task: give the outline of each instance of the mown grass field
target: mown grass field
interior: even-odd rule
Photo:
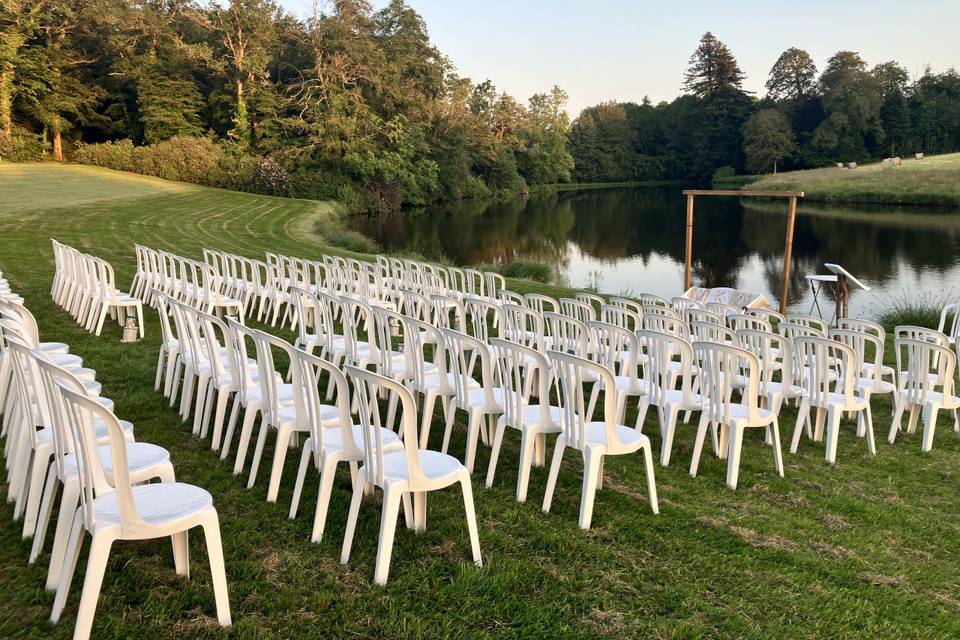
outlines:
[[[107,571],[92,634],[98,638],[309,638],[332,637],[419,638],[461,637],[682,638],[950,638],[960,634],[960,440],[942,417],[932,453],[921,455],[919,435],[902,435],[894,446],[885,444],[891,405],[885,398],[873,401],[879,453],[873,458],[845,421],[836,467],[825,464],[821,445],[804,441],[797,456],[786,453],[786,478],[778,478],[760,433],[747,437],[738,492],[724,488],[725,463],[705,455],[698,478],[687,475],[695,427],[679,427],[671,468],[656,467],[662,514],[649,513],[640,458],[608,459],[591,531],[579,531],[580,463],[566,456],[551,514],[540,512],[547,469],[534,469],[527,504],[513,501],[520,438],[507,433],[494,488],[485,489],[480,471],[473,482],[485,567],[472,566],[459,493],[454,489],[431,497],[427,532],[418,535],[399,527],[389,584],[382,588],[371,584],[379,519],[379,497],[365,499],[349,567],[337,564],[349,499],[347,473],[337,481],[323,543],[309,543],[316,477],[309,479],[298,520],[286,519],[298,455],[289,455],[278,504],[265,503],[266,470],[253,490],[198,439],[152,387],[158,340],[157,321],[148,321],[145,341],[122,345],[115,325],[97,339],[82,331],[48,299],[53,267],[50,236],[111,260],[124,287],[132,278],[134,241],[196,257],[205,245],[258,256],[265,249],[313,257],[326,250],[312,237],[312,228],[328,212],[327,205],[212,190],[83,167],[0,165],[0,267],[37,316],[45,339],[68,341],[97,373],[120,416],[134,422],[138,438],[170,449],[179,479],[210,489],[220,513],[234,625],[229,631],[217,627],[202,535],[192,535],[192,580],[175,577],[168,541],[116,544]],[[0,504],[0,638],[70,638],[86,559],[82,556],[67,609],[59,625],[47,622],[54,595],[43,591],[47,555],[28,567],[29,541],[22,540],[10,504]],[[787,408],[781,416],[781,437],[789,443],[795,412]],[[652,414],[645,428],[658,451],[659,439]],[[481,446],[477,468],[485,471],[489,450]],[[463,454],[462,423],[451,450]]]
[[[901,166],[885,168],[879,163],[867,164],[851,170],[836,167],[788,172],[764,176],[742,188],[754,190],[776,190],[805,191],[805,200],[853,203],[903,204],[960,206],[960,153],[929,156],[921,160],[906,157]]]

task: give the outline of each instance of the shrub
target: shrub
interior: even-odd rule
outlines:
[[[16,162],[42,161],[46,147],[42,136],[17,127],[13,130],[9,141],[0,141],[0,159]]]
[[[371,254],[378,253],[380,249],[376,242],[359,232],[343,228],[337,220],[332,221],[328,219],[317,223],[315,231],[319,237],[328,245],[341,248],[351,252]]]
[[[552,275],[552,269],[551,265],[545,263],[529,261],[515,261],[500,267],[499,272],[506,277],[532,280],[543,283],[549,283]]]
[[[225,157],[221,163],[221,173],[217,180],[218,184],[230,189],[267,195],[282,196],[292,196],[291,176],[284,165],[274,158],[267,156],[262,157],[244,154],[238,157]]]
[[[139,173],[167,179],[205,185],[216,185],[216,174],[223,157],[223,150],[211,138],[181,135],[162,142],[141,147],[136,147],[134,151],[134,165]]]
[[[85,164],[103,167],[123,171],[134,171],[134,143],[127,138],[119,141],[96,144],[90,144],[79,142],[76,146],[73,157],[75,161]]]
[[[944,306],[955,301],[945,295],[927,294],[921,294],[915,298],[911,297],[907,292],[903,292],[894,298],[877,313],[877,320],[888,332],[900,325],[918,326],[937,329],[941,312]]]

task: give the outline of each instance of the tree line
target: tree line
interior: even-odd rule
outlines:
[[[375,11],[367,0],[335,0],[315,6],[308,19],[296,19],[271,0],[3,0],[0,4],[0,156],[24,160],[43,155],[59,160],[74,153],[80,160],[236,188],[315,198],[335,198],[359,209],[395,209],[401,205],[523,191],[528,185],[569,181],[574,163],[565,145],[568,127],[565,92],[556,87],[522,102],[499,90],[489,80],[477,83],[458,75],[451,62],[431,44],[423,19],[401,0]]]
[[[960,150],[960,75],[953,69],[940,74],[927,70],[915,81],[898,62],[885,62],[870,68],[857,52],[843,50],[831,56],[820,73],[810,55],[802,49],[789,48],[780,55],[770,70],[765,96],[759,98],[742,89],[745,76],[729,48],[709,32],[704,35],[690,60],[683,84],[684,93],[671,102],[606,102],[585,109],[571,125],[568,146],[575,160],[574,180],[584,182],[643,180],[680,180],[704,182],[716,177],[745,173],[770,173],[778,170],[828,166],[838,162],[858,162],[919,152],[940,153]]]
[[[669,103],[605,103],[585,109],[571,124],[559,86],[521,101],[499,90],[489,79],[478,83],[462,76],[431,42],[423,19],[402,0],[376,11],[367,0],[317,0],[305,20],[289,15],[273,0],[1,0],[0,5],[0,157],[11,160],[70,159],[164,177],[269,194],[337,200],[356,210],[393,210],[405,205],[521,193],[531,186],[572,181],[707,180],[717,171],[733,173],[813,166],[912,151],[940,152],[960,149],[960,77],[954,72],[927,74],[915,81],[895,62],[869,68],[855,52],[838,52],[819,75],[807,53],[791,48],[773,65],[766,98],[759,99],[742,90],[743,74],[729,49],[708,32],[692,57],[681,96]]]

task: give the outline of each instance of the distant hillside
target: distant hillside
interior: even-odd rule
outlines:
[[[744,188],[759,190],[781,190],[804,191],[806,200],[830,202],[858,203],[935,205],[960,207],[960,153],[926,157],[921,160],[905,157],[901,166],[885,167],[880,163],[859,166],[855,169],[828,168],[788,172],[775,175],[764,176]]]

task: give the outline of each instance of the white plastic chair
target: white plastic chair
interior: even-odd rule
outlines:
[[[360,412],[360,426],[364,442],[364,464],[359,471],[353,485],[353,492],[340,560],[342,565],[348,562],[364,489],[369,481],[384,491],[379,541],[373,582],[383,585],[387,581],[399,508],[404,494],[413,494],[415,527],[422,532],[426,525],[426,504],[428,492],[442,489],[456,483],[461,485],[471,543],[473,560],[478,567],[482,566],[481,554],[469,472],[457,459],[440,452],[419,448],[417,437],[417,409],[413,395],[401,384],[372,372],[348,365],[344,371],[354,381],[355,393]],[[388,452],[384,445],[379,408],[375,400],[381,388],[399,396],[402,414],[400,426],[404,451]]]
[[[310,435],[304,442],[289,515],[291,520],[296,517],[308,467],[312,461],[321,478],[311,537],[312,543],[320,542],[324,531],[337,466],[342,462],[349,462],[352,478],[356,475],[357,463],[364,461],[364,439],[359,426],[353,424],[350,411],[350,397],[348,383],[342,372],[330,363],[300,350],[295,350],[291,364],[297,422],[309,426]],[[317,384],[322,374],[331,376],[335,390],[334,405],[321,403]],[[402,451],[404,446],[394,432],[380,427],[380,436],[385,452]]]
[[[81,546],[83,531],[90,533],[92,540],[73,640],[86,640],[89,636],[111,546],[116,540],[142,540],[171,536],[173,543],[177,575],[189,576],[188,531],[197,525],[203,528],[206,540],[219,624],[229,627],[231,620],[218,516],[209,493],[196,486],[179,483],[157,483],[133,486],[128,472],[129,462],[122,429],[114,416],[94,401],[63,386],[61,391],[69,409],[73,450],[77,452],[79,462],[80,506],[74,518],[62,573],[50,620],[56,624],[64,608]],[[112,482],[103,467],[93,429],[93,419],[101,420],[108,430],[110,442]]]
[[[520,459],[516,493],[516,500],[521,503],[526,500],[531,467],[535,463],[542,465],[545,461],[546,435],[560,432],[560,408],[550,404],[550,381],[552,377],[549,363],[544,355],[532,349],[504,339],[494,338],[491,342],[500,384],[503,412],[497,422],[485,483],[488,488],[492,487],[506,426],[521,432]],[[530,395],[534,379],[538,382],[536,392],[537,404],[530,403]]]
[[[869,452],[875,455],[876,451],[869,397],[856,387],[862,365],[852,348],[838,341],[816,337],[798,337],[793,340],[795,356],[804,368],[803,385],[806,393],[802,399],[791,445],[791,453],[796,453],[804,422],[809,420],[810,407],[817,408],[814,435],[815,440],[821,440],[825,416],[827,422],[825,459],[831,464],[835,463],[841,418],[844,412],[857,413],[858,426],[862,418]]]
[[[915,429],[917,409],[922,412],[924,427],[921,450],[925,452],[932,450],[937,415],[940,410],[954,411],[954,431],[960,433],[960,398],[955,394],[956,354],[943,344],[937,344],[928,340],[912,338],[896,338],[895,343],[897,378],[897,399],[888,440],[892,445],[900,428],[903,414],[906,410],[910,410],[909,428],[911,432]]]
[[[708,425],[719,425],[724,428],[718,453],[727,458],[726,484],[732,489],[737,489],[744,432],[750,428],[763,428],[773,449],[775,469],[780,476],[784,476],[784,470],[777,417],[772,411],[759,407],[759,375],[760,365],[755,354],[738,347],[710,342],[695,342],[693,347],[700,372],[701,390],[706,399],[700,420],[689,475],[696,476]],[[733,393],[738,376],[743,376],[746,380],[739,403],[733,400]]]
[[[568,447],[579,450],[583,458],[583,476],[579,523],[580,529],[590,529],[596,491],[602,487],[603,461],[605,456],[631,454],[639,451],[643,457],[645,468],[649,501],[653,513],[659,512],[650,441],[639,431],[616,423],[616,387],[611,372],[601,365],[571,354],[550,350],[548,355],[558,381],[561,410],[561,432],[557,437],[542,507],[543,512],[549,512],[564,451]],[[604,392],[604,420],[591,422],[587,414],[584,379],[601,379]]]

